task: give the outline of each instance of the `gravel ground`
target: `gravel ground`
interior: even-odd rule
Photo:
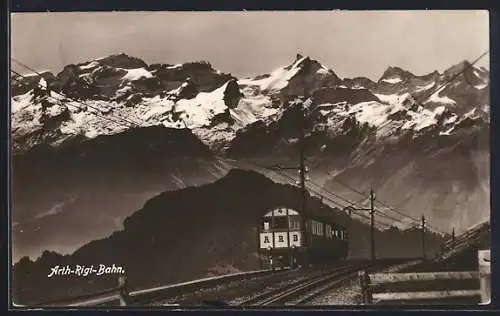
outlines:
[[[361,288],[357,279],[358,278],[347,280],[342,283],[337,287],[329,291],[324,294],[319,296],[308,303],[307,305],[357,305],[361,304]],[[379,273],[386,273],[397,272],[402,270],[407,269],[418,262],[417,261],[408,263],[396,265],[383,269],[376,271]]]

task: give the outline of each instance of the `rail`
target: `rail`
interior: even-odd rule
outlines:
[[[348,262],[338,267],[332,269],[320,271],[296,280],[277,288],[273,288],[250,298],[238,304],[246,306],[257,306],[282,304],[287,305],[298,305],[306,303],[310,301],[342,283],[347,280],[356,278],[358,271],[362,270],[371,271],[383,269],[404,264],[411,266],[421,262],[421,260],[403,259],[380,259],[375,262]]]
[[[316,284],[322,280],[329,277],[336,277],[350,268],[348,265],[343,265],[327,271],[322,271],[292,282],[280,287],[261,293],[242,302],[237,305],[250,306],[260,306],[274,304],[278,302],[284,302],[288,299],[304,289],[311,288]]]
[[[385,304],[389,303],[400,304],[438,304],[445,303],[450,301],[464,303],[475,302],[473,303],[489,304],[491,299],[491,281],[490,258],[490,250],[480,250],[478,253],[479,271],[435,272],[407,273],[378,273],[370,274],[366,271],[360,271],[358,276],[361,288],[362,300],[362,304]]]
[[[441,254],[434,260],[437,262],[441,262],[448,259],[465,250],[469,247],[472,241],[476,241],[481,239],[490,232],[481,229],[477,229],[467,234],[456,240],[452,245],[448,245],[447,247],[443,248]],[[485,227],[480,227],[483,228]]]
[[[466,242],[472,239],[477,239],[488,233],[486,229],[490,226],[489,222],[485,222],[459,235],[455,239],[450,239],[444,243],[441,250],[440,259],[445,259],[450,256],[450,253],[458,252],[462,250],[466,247],[465,242]]]

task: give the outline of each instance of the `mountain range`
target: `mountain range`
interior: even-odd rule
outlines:
[[[158,193],[215,182],[235,167],[258,171],[277,182],[287,183],[298,177],[296,173],[275,172],[258,166],[298,165],[297,141],[303,130],[311,190],[334,192],[326,202],[337,207],[346,205],[339,197],[365,205],[370,186],[376,190],[379,210],[398,219],[379,218],[387,223],[414,225],[411,219],[424,215],[432,226],[449,233],[453,227],[459,232],[489,216],[489,71],[462,61],[442,72],[418,75],[397,67],[389,66],[377,82],[362,77],[341,79],[335,72],[314,59],[298,54],[292,62],[269,73],[250,78],[238,78],[213,68],[211,64],[203,61],[180,64],[150,64],[123,53],[64,67],[59,74],[47,72],[12,77],[12,123],[13,181],[12,185],[13,255],[15,261],[26,255],[36,258],[46,249],[68,254],[91,240],[105,237],[123,228],[123,221]]]

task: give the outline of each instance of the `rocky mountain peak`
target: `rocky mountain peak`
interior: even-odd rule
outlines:
[[[239,87],[237,80],[233,79],[231,79],[231,80],[227,82],[226,88],[224,92],[224,96],[223,99],[225,103],[228,107],[232,109],[237,107],[241,98],[244,96]]]
[[[17,95],[24,94],[31,90],[40,85],[40,84],[42,78],[49,87],[56,80],[56,76],[52,72],[48,71],[43,71],[38,74],[37,73],[29,74],[24,74],[21,76],[14,74],[11,76],[12,80],[11,91],[12,95]]]
[[[471,64],[468,60],[464,60],[450,67],[444,71],[444,76],[447,78],[452,78],[457,75],[462,76],[469,81],[473,81],[476,83],[483,81],[489,81],[489,71],[483,68],[483,69]]]
[[[371,89],[375,87],[376,83],[370,79],[365,77],[357,77],[353,78],[347,78],[343,79],[342,84],[349,88],[356,89],[362,89],[360,88],[367,89]]]
[[[430,81],[437,80],[441,74],[436,70],[433,71],[433,72],[420,76],[416,76],[417,79],[425,81]]]
[[[130,56],[124,53],[112,55],[99,59],[95,60],[95,62],[111,67],[118,68],[131,69],[142,68],[146,68],[147,64],[142,60],[138,58]]]
[[[409,79],[413,77],[415,77],[415,75],[408,71],[401,68],[400,67],[390,66],[385,70],[383,74],[379,80],[379,82],[386,82],[391,83],[394,81],[394,83],[397,79],[401,79],[397,83],[402,82]]]

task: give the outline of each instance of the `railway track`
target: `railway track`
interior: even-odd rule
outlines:
[[[382,262],[376,263],[361,263],[342,266],[332,270],[315,275],[309,277],[286,285],[282,287],[265,292],[240,303],[239,305],[254,306],[283,305],[298,305],[307,303],[316,297],[337,286],[345,281],[356,277],[359,270],[374,270],[383,268],[391,265],[394,263]]]
[[[215,287],[204,290],[198,290],[182,295],[169,297],[157,302],[160,304],[163,302],[171,303],[175,302],[181,306],[189,306],[206,305],[206,301],[213,302],[218,302],[221,304],[236,306],[243,300],[246,300],[249,296],[259,292],[264,288],[269,288],[273,289],[284,286],[282,284],[287,284],[322,274],[326,271],[332,271],[340,266],[338,264],[333,267],[330,265],[318,266],[314,266],[298,270],[294,269],[279,270],[272,273],[249,279],[244,281],[234,280],[228,283],[222,283]]]
[[[238,305],[269,305],[265,303],[280,295],[292,290],[304,283],[312,282],[313,280],[317,280],[323,277],[327,274],[335,273],[335,272],[348,267],[344,265],[333,269],[331,269],[326,272],[323,271],[318,273],[315,273],[310,276],[300,279],[296,280],[292,282],[277,288],[273,288],[264,292],[264,293],[252,297],[239,303]]]

